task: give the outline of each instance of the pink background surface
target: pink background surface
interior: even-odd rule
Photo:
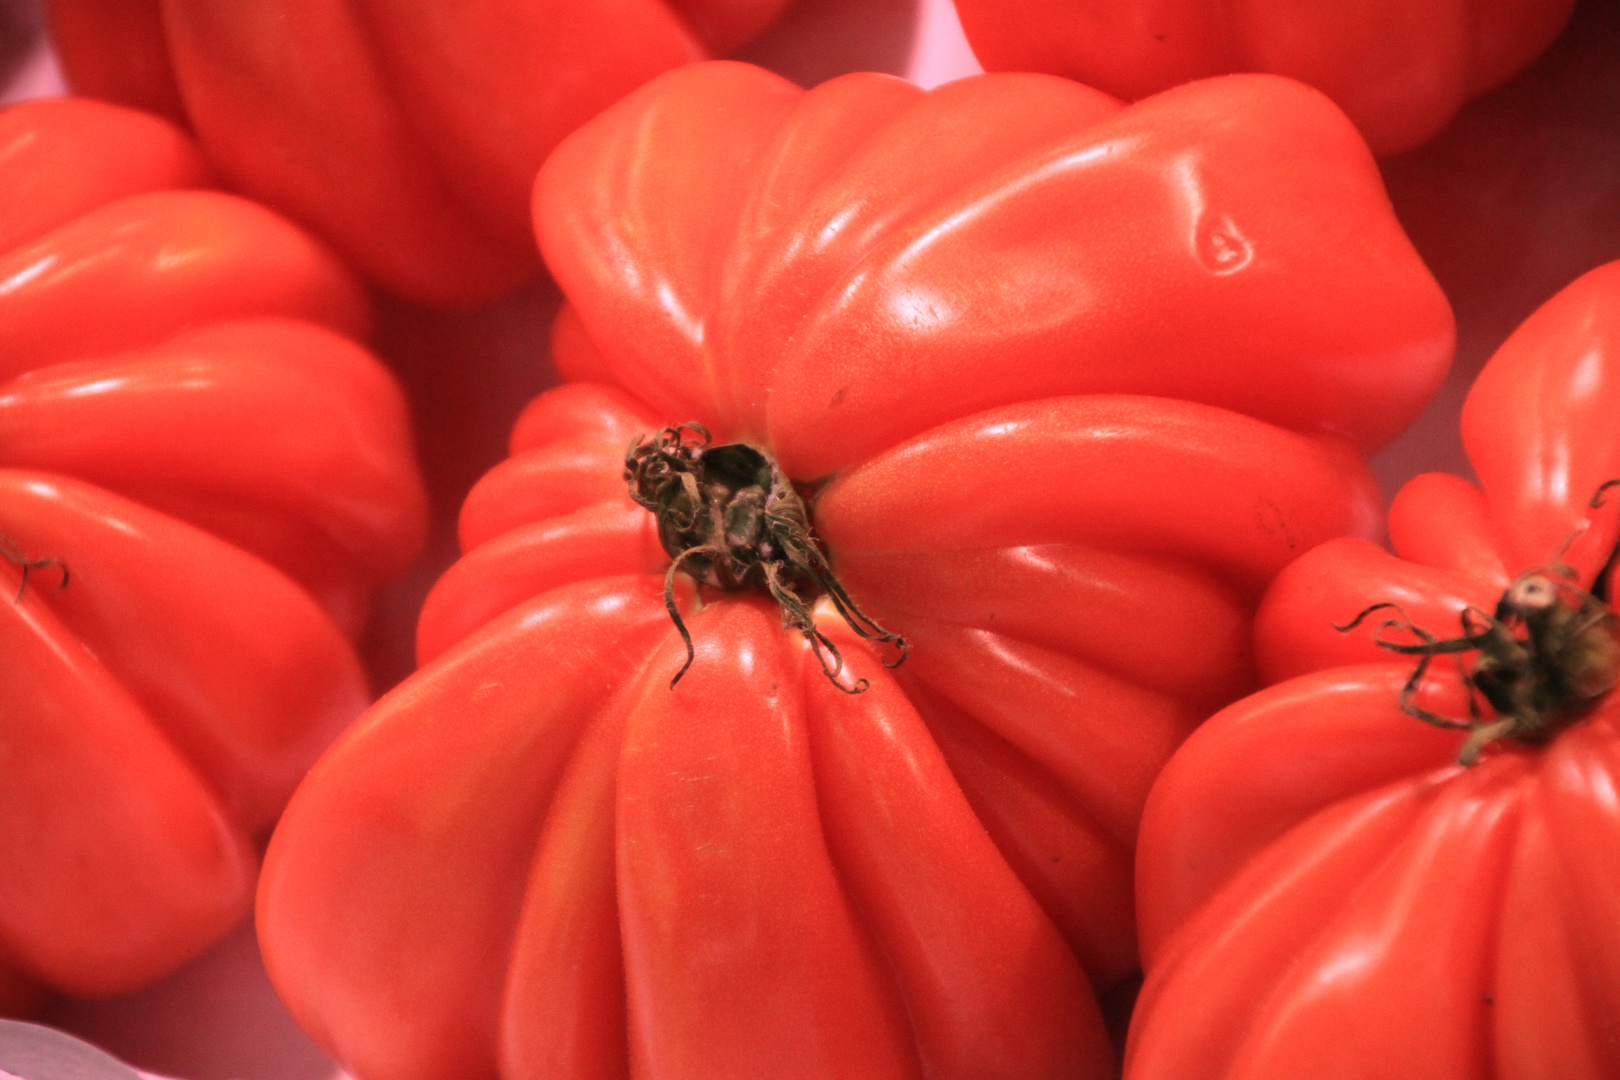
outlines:
[[[1388,493],[1419,471],[1469,472],[1455,430],[1462,396],[1485,359],[1522,318],[1576,275],[1620,255],[1620,63],[1620,6],[1604,0],[1583,0],[1569,31],[1541,63],[1475,103],[1431,145],[1382,164],[1397,210],[1454,303],[1459,327],[1457,361],[1446,387],[1416,426],[1374,460]],[[451,522],[467,485],[502,456],[508,425],[527,398],[550,382],[543,341],[557,298],[549,285],[539,284],[483,310],[445,314],[383,302],[377,349],[396,366],[418,406],[422,448],[439,522],[433,547],[412,576],[383,599],[366,651],[379,685],[389,684],[410,670],[409,642],[420,595],[455,555]],[[169,978],[132,995],[108,1001],[59,1005],[46,1019],[146,1069],[189,1080],[328,1080],[344,1075],[297,1030],[264,976],[251,928],[247,924]],[[808,85],[847,70],[888,69],[929,87],[978,70],[948,0],[803,0],[784,23],[744,55]],[[12,99],[60,92],[50,57],[41,51],[16,70],[5,96]],[[478,365],[479,380],[441,362],[447,356]]]

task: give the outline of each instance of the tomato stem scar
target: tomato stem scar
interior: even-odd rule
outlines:
[[[710,446],[710,432],[700,424],[686,423],[634,439],[626,453],[624,474],[632,499],[655,515],[661,544],[672,560],[665,579],[664,604],[684,643],[688,656],[670,682],[672,689],[695,660],[692,639],[674,603],[673,582],[679,570],[698,582],[730,591],[751,589],[767,591],[780,606],[784,627],[798,630],[811,646],[828,680],[847,693],[862,693],[870,684],[864,677],[847,686],[839,680],[844,661],[835,644],[817,628],[810,606],[825,594],[846,623],[861,639],[896,645],[898,656],[884,665],[893,669],[904,661],[909,647],[904,638],[882,627],[856,605],[831,570],[825,553],[812,532],[809,510],[793,484],[767,452],[744,443]]]

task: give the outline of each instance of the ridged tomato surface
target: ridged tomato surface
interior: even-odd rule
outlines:
[[[1576,0],[1319,0],[1310,4],[1279,0],[955,0],[962,24],[977,56],[987,70],[1038,71],[1064,75],[1134,100],[1184,82],[1232,72],[1267,72],[1295,78],[1324,91],[1354,121],[1376,153],[1407,151],[1439,131],[1466,101],[1503,82],[1542,52],[1558,36]]]
[[[1370,154],[1322,96],[1279,78],[1217,80],[1132,107],[1051,76],[986,76],[927,93],[893,78],[853,75],[806,92],[755,68],[719,62],[664,75],[564,141],[536,184],[536,232],[566,300],[553,351],[569,383],[536,399],[514,429],[511,457],[477,484],[461,512],[462,559],[434,587],[419,624],[420,671],[385,698],[311,772],[270,847],[258,919],[270,974],[304,1027],[357,1074],[387,1080],[443,1076],[850,1077],[1106,1077],[1114,1065],[1094,997],[1136,969],[1130,878],[1136,823],[1151,778],[1189,729],[1252,683],[1248,624],[1257,592],[1297,551],[1333,536],[1373,534],[1379,500],[1359,451],[1392,435],[1442,377],[1450,345],[1450,311],[1390,217]],[[818,627],[844,656],[838,686],[769,600],[676,582],[674,601],[694,641],[691,667],[662,600],[669,555],[624,483],[627,446],[689,421],[767,452],[811,498],[816,531],[855,603],[908,641],[909,656],[860,642],[822,602]]]
[[[74,92],[159,111],[187,124],[232,187],[288,213],[323,237],[368,277],[408,299],[442,306],[489,301],[538,271],[526,214],[529,186],[546,155],[570,130],[659,72],[732,49],[773,20],[785,0],[470,0],[456,4],[372,0],[49,0],[52,41]]]
[[[1620,263],[1580,277],[1527,320],[1485,367],[1466,402],[1461,433],[1480,482],[1431,473],[1410,481],[1390,510],[1392,553],[1352,538],[1329,541],[1282,572],[1262,602],[1256,626],[1259,671],[1273,686],[1213,717],[1171,760],[1147,804],[1138,856],[1139,920],[1148,975],[1132,1035],[1129,1080],[1265,1080],[1272,1077],[1396,1075],[1413,1080],[1597,1080],[1620,1071],[1620,705],[1608,694],[1546,738],[1491,741],[1471,767],[1457,761],[1468,735],[1423,721],[1400,708],[1418,657],[1398,658],[1375,641],[1420,645],[1412,627],[1444,640],[1483,624],[1521,574],[1540,573],[1570,599],[1589,589],[1609,598],[1620,517],[1604,484],[1620,476]],[[1474,723],[1453,655],[1436,654],[1412,702],[1443,721]],[[1336,630],[1373,603],[1396,603],[1347,633]],[[1612,617],[1590,624],[1601,647],[1613,642]],[[1476,695],[1481,724],[1500,718]],[[1478,655],[1459,654],[1467,671]]]
[[[370,318],[363,291],[324,247],[263,207],[207,188],[209,176],[190,140],[163,120],[94,101],[56,98],[0,113],[0,409],[0,665],[6,704],[0,725],[0,1006],[19,1011],[42,987],[83,995],[118,993],[173,969],[248,913],[260,841],[316,754],[368,703],[367,687],[353,647],[373,591],[414,557],[426,524],[402,394],[382,366],[354,340]]]

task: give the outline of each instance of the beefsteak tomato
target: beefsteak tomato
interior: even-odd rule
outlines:
[[[356,0],[48,0],[52,40],[74,91],[166,113],[189,124],[230,186],[291,215],[319,233],[368,276],[402,297],[454,306],[492,298],[538,270],[526,219],[529,188],[544,156],[575,126],[657,73],[736,46],[770,21],[786,0],[480,0],[470,3]]]
[[[1440,130],[1466,100],[1506,80],[1553,42],[1576,0],[1335,0],[1306,4],[1274,0],[1181,0],[955,0],[962,26],[979,60],[987,70],[1039,71],[1065,75],[1133,100],[1186,81],[1231,72],[1269,72],[1297,78],[1327,93],[1354,121],[1377,154],[1410,149]]]
[[[93,996],[126,990],[177,965],[247,914],[260,841],[298,780],[330,738],[368,703],[367,687],[351,644],[372,590],[413,558],[426,515],[402,397],[388,372],[351,338],[365,331],[369,312],[362,288],[323,247],[286,221],[238,197],[207,190],[208,173],[190,139],[165,121],[101,102],[56,98],[0,111],[0,617],[0,678],[6,702],[0,721],[0,987],[15,1010],[31,986]]]
[[[511,457],[473,488],[460,519],[464,557],[434,587],[419,623],[420,670],[374,707],[312,770],[272,839],[260,892],[259,930],[270,974],[300,1023],[356,1073],[377,1080],[502,1076],[1106,1077],[1113,1063],[1092,992],[1135,970],[1130,879],[1136,817],[1152,776],[1194,723],[1251,682],[1247,629],[1256,592],[1304,545],[1373,529],[1379,498],[1357,449],[1392,435],[1442,376],[1450,343],[1450,311],[1390,216],[1373,161],[1349,123],[1322,96],[1281,78],[1240,77],[1183,88],[1134,107],[1054,76],[982,76],[928,92],[884,75],[845,76],[808,92],[748,65],[714,62],[664,74],[569,137],[539,174],[534,209],[543,255],[568,297],[553,342],[567,384],[538,397],[514,428]],[[659,469],[702,465],[739,536],[763,521],[768,543],[683,553],[686,567],[783,583],[784,603],[680,585],[667,612],[664,586],[687,487]],[[785,552],[806,551],[796,493],[807,496],[838,578],[808,624]],[[661,526],[626,490],[627,444],[644,500],[674,509]]]
[[[1283,571],[1265,597],[1255,625],[1260,673],[1275,685],[1213,717],[1172,759],[1147,803],[1138,856],[1139,919],[1148,974],[1131,1037],[1130,1080],[1399,1075],[1410,1080],[1596,1080],[1620,1073],[1620,704],[1608,694],[1620,665],[1620,632],[1608,607],[1620,521],[1605,486],[1620,476],[1620,263],[1611,263],[1580,278],[1526,320],[1483,370],[1463,410],[1462,438],[1481,482],[1428,473],[1405,486],[1390,510],[1393,554],[1358,539],[1331,540]],[[1373,603],[1388,605],[1346,632],[1338,631]]]

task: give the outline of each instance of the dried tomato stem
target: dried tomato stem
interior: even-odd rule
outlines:
[[[767,452],[743,443],[710,446],[710,433],[701,425],[688,422],[632,441],[625,458],[625,476],[632,498],[656,516],[661,545],[673,560],[665,576],[665,605],[686,647],[687,659],[671,681],[672,689],[695,660],[694,645],[674,602],[673,583],[677,570],[704,584],[730,591],[745,589],[764,590],[779,604],[784,626],[798,630],[810,645],[830,682],[847,693],[861,693],[870,686],[864,677],[849,686],[839,680],[845,663],[836,645],[816,626],[812,609],[816,598],[825,594],[851,630],[864,640],[895,645],[899,653],[888,668],[903,662],[909,645],[902,637],[885,629],[857,606],[832,571],[825,553],[812,533],[808,508],[785,474]]]
[[[1373,604],[1337,630],[1348,633],[1375,611],[1392,610],[1400,616],[1380,623],[1374,642],[1393,653],[1420,656],[1418,665],[1402,689],[1398,705],[1407,714],[1438,727],[1470,731],[1457,759],[1460,765],[1473,766],[1486,746],[1505,737],[1532,744],[1543,743],[1592,710],[1620,682],[1620,621],[1601,599],[1575,585],[1573,569],[1561,565],[1529,571],[1513,581],[1492,614],[1472,605],[1460,612],[1461,635],[1445,640],[1414,624],[1397,603]],[[1418,705],[1414,699],[1433,658],[1450,653],[1457,656],[1462,679],[1469,692],[1470,721],[1447,718]],[[1416,644],[1388,640],[1385,630],[1405,631],[1420,639]],[[1477,699],[1482,696],[1497,715],[1487,723]],[[1463,665],[1463,653],[1479,653],[1471,668]]]

